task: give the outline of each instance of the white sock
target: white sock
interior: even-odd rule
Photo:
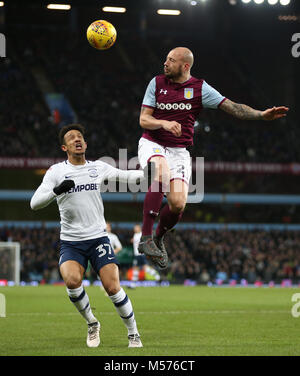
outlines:
[[[93,314],[90,307],[89,298],[84,289],[82,285],[81,286],[75,289],[68,289],[67,287],[67,292],[71,301],[75,306],[79,312],[86,320],[88,324],[90,324],[98,321]]]
[[[138,334],[138,332],[132,305],[130,300],[122,287],[119,292],[114,295],[110,296],[109,296],[112,301],[114,304],[118,313],[119,314],[128,330],[128,335],[133,334]]]

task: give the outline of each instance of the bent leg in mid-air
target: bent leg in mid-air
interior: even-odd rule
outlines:
[[[146,194],[143,209],[143,217],[142,236],[138,248],[139,252],[146,255],[150,261],[151,261],[156,265],[162,268],[167,266],[168,259],[165,250],[159,249],[153,240],[153,229],[154,223],[159,214],[164,195],[169,190],[170,174],[169,168],[166,159],[161,156],[155,156],[149,161],[155,165],[155,175]]]
[[[175,179],[170,182],[170,191],[167,195],[168,202],[163,208],[160,213],[160,219],[157,227],[155,236],[157,240],[161,240],[163,238],[167,231],[171,230],[180,220],[182,216],[187,200],[188,191],[188,187],[186,183],[179,179]]]
[[[154,238],[154,242],[160,249],[165,250],[163,239],[166,233],[174,228],[175,225],[180,221],[186,205],[188,195],[191,170],[190,153],[186,150],[177,150],[169,149],[168,159],[170,163],[170,179],[169,190],[167,194],[167,204],[160,210],[160,217]]]

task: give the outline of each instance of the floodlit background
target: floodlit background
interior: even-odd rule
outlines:
[[[127,149],[128,159],[137,156],[137,145],[142,132],[138,122],[140,108],[146,86],[152,77],[162,72],[163,62],[169,50],[177,46],[188,46],[194,52],[195,62],[191,74],[205,80],[229,99],[263,110],[274,105],[290,106],[288,117],[271,123],[239,121],[220,111],[204,111],[195,124],[194,147],[190,150],[193,157],[200,156],[205,158],[204,202],[196,204],[188,204],[181,222],[166,240],[170,258],[169,268],[160,274],[159,280],[171,283],[202,284],[279,284],[288,285],[300,283],[300,196],[299,192],[300,156],[299,142],[300,134],[300,3],[295,0],[210,0],[68,1],[62,9],[49,9],[45,1],[0,1],[0,31],[5,37],[5,57],[0,58],[0,238],[4,242],[12,241],[21,243],[21,282],[54,283],[61,280],[57,267],[59,243],[59,219],[56,203],[37,213],[30,210],[29,201],[49,165],[65,158],[57,143],[57,133],[62,125],[72,122],[81,122],[87,129],[88,159],[110,156],[118,160],[120,149]],[[119,255],[122,280],[130,279],[128,272],[132,264],[132,237],[134,224],[141,223],[143,195],[117,194],[103,195],[106,217],[124,247]],[[98,19],[106,19],[115,26],[118,34],[116,44],[106,52],[93,49],[86,40],[86,30],[90,23]],[[3,252],[0,264],[0,279],[4,285],[11,279],[11,261]],[[121,7],[121,13],[103,11],[109,6]],[[91,271],[86,278],[92,283],[96,279]],[[167,9],[177,15],[165,15]]]

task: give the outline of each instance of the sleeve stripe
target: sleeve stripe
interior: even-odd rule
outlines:
[[[152,108],[156,108],[155,107],[144,104],[142,104],[142,107]]]
[[[227,98],[225,98],[227,97],[223,98],[219,104],[218,105],[218,109],[220,106]]]

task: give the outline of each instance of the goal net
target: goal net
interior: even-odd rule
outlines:
[[[16,242],[0,242],[0,281],[4,282],[5,281],[12,281],[18,286],[20,282],[20,243]]]

